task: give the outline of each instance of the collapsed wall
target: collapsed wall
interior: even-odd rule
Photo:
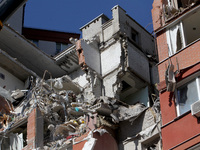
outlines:
[[[38,148],[47,150],[52,148],[61,149],[69,149],[73,147],[73,149],[85,148],[96,149],[103,148],[106,149],[118,149],[118,144],[123,144],[125,148],[127,144],[134,140],[131,136],[132,134],[136,134],[142,138],[144,134],[147,137],[153,134],[160,121],[159,116],[158,106],[151,108],[149,108],[139,103],[134,105],[129,105],[114,98],[110,98],[105,96],[96,97],[94,103],[88,103],[88,98],[85,100],[84,91],[81,91],[80,87],[70,81],[70,77],[64,76],[60,78],[47,80],[41,79],[37,79],[31,83],[30,89],[24,91],[20,90],[13,91],[12,96],[14,100],[13,104],[6,99],[2,97],[1,106],[5,105],[5,107],[1,108],[1,116],[0,145],[2,149],[9,147],[15,147],[17,142],[18,149],[23,148],[24,150]],[[65,83],[71,84],[76,93],[71,90],[63,90],[64,85],[66,87]],[[110,147],[110,143],[105,144],[102,148],[102,143],[104,143],[107,138],[116,143]],[[148,117],[149,112],[153,113],[153,117]],[[142,129],[132,129],[132,127],[136,128],[140,128],[142,125]],[[148,119],[143,119],[146,114]],[[132,130],[127,135],[128,130]],[[160,131],[156,131],[157,134]],[[138,119],[140,123],[138,124]]]

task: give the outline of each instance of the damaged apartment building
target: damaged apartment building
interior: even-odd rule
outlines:
[[[42,52],[30,41],[5,24],[0,32],[0,45],[2,58],[5,58],[5,63],[1,61],[1,75],[0,82],[1,90],[0,122],[1,120],[0,137],[0,149],[14,149],[19,150],[40,149],[48,150],[52,149],[95,150],[105,149],[110,150],[123,150],[136,149],[140,150],[161,149],[162,145],[161,141],[160,124],[161,123],[159,99],[154,85],[158,82],[158,75],[156,66],[157,60],[157,54],[155,50],[154,37],[126,13],[126,11],[117,5],[112,8],[112,19],[108,19],[103,13],[82,27],[82,39],[70,38],[71,46],[57,54],[53,58],[48,56]],[[8,74],[11,75],[10,81],[20,80],[20,86],[17,86],[18,82],[10,82],[9,86],[2,86],[8,82]],[[9,73],[4,74],[2,70],[6,70]],[[19,47],[12,47],[12,43]],[[23,54],[26,51],[31,54]],[[16,66],[20,70],[15,70]]]
[[[184,149],[191,150],[195,150],[200,149],[200,134],[199,129],[200,125],[199,122],[200,112],[199,108],[200,102],[200,52],[200,22],[199,18],[200,14],[200,0],[154,0],[152,12],[153,24],[157,43],[159,60],[158,67],[159,77],[160,81],[157,85],[159,91],[162,122],[161,130],[162,138],[163,150],[180,150]]]

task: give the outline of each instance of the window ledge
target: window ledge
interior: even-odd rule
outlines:
[[[157,66],[169,59],[173,57],[181,52],[192,45],[200,41],[200,38],[198,38],[198,39],[190,43],[183,48],[178,51],[174,54],[168,57],[156,64],[156,66]]]
[[[171,121],[162,126],[161,129],[164,128],[169,125],[179,120],[185,116],[191,113],[191,110],[188,111],[179,116],[175,118],[173,118],[175,119]]]

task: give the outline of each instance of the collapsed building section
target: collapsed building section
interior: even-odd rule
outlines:
[[[10,102],[7,97],[1,97],[4,102],[7,110],[1,111],[1,121],[0,144],[1,148],[13,149],[13,148],[26,150],[27,149],[72,149],[76,150],[83,149],[91,150],[106,149],[113,150],[122,149],[157,149],[161,148],[160,124],[161,122],[159,104],[159,99],[154,84],[158,82],[157,69],[155,65],[157,62],[157,57],[154,45],[154,37],[150,34],[134,20],[119,6],[115,6],[112,10],[113,19],[109,19],[103,14],[99,16],[81,28],[83,39],[80,40],[74,39],[70,41],[75,44],[54,57],[57,67],[59,66],[66,74],[56,78],[51,78],[51,72],[45,71],[43,77],[34,77],[29,80],[29,85],[26,90],[21,89],[13,91]]]

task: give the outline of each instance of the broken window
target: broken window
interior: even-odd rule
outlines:
[[[194,13],[193,14],[182,21],[183,23],[183,27],[185,39],[186,46],[187,45],[199,39],[200,37],[200,20],[199,22],[200,11]]]
[[[189,5],[193,5],[199,0],[168,0],[168,5],[171,6],[172,6],[177,9],[185,8],[191,6]]]
[[[166,19],[172,18],[172,17],[177,15],[178,14],[179,14],[185,10],[189,7],[193,6],[199,3],[200,1],[200,0],[167,0],[163,2],[163,8],[165,9],[163,9],[165,16]]]
[[[200,26],[200,22],[198,18],[200,14],[200,11],[195,13],[183,20],[179,22],[179,23],[168,29],[166,33],[168,46],[169,50],[169,56],[173,55],[174,54],[179,51],[179,50],[196,41],[199,40],[200,36],[200,32],[199,28]]]
[[[174,54],[178,51],[185,46],[184,34],[183,31],[182,27],[182,23],[181,22],[176,25],[172,27],[166,32],[167,36],[167,40],[169,51],[169,56],[173,55]]]
[[[179,115],[181,115],[185,113],[190,110],[191,106],[191,104],[192,104],[197,101],[200,100],[200,89],[199,91],[200,85],[199,77],[196,78],[190,81],[185,83],[184,81],[182,84],[183,85],[179,85],[176,91],[177,106],[178,114]]]

